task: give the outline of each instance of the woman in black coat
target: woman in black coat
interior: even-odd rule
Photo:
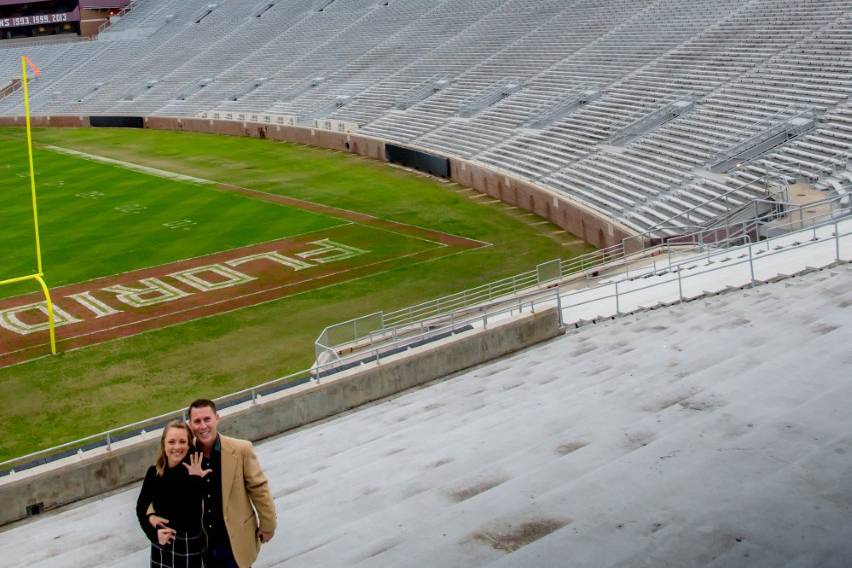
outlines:
[[[202,479],[212,470],[201,470],[201,453],[194,453],[187,459],[190,449],[191,432],[183,421],[172,421],[164,428],[160,443],[159,455],[155,464],[148,469],[137,501],[136,512],[141,527],[151,542],[151,566],[159,568],[165,567],[178,568],[204,568],[203,557],[207,538],[202,530],[202,509],[203,488]],[[148,511],[157,511],[156,515]]]

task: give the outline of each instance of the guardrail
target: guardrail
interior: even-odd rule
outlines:
[[[624,297],[654,288],[666,286],[677,287],[677,294],[672,296],[675,303],[690,299],[684,292],[684,282],[689,279],[724,270],[729,270],[732,266],[748,265],[750,275],[748,284],[753,285],[760,281],[756,278],[755,263],[776,256],[789,254],[793,251],[825,244],[825,239],[817,239],[817,229],[834,226],[832,237],[834,241],[834,262],[849,262],[852,258],[842,258],[840,240],[844,237],[852,237],[852,230],[841,233],[839,229],[839,220],[813,226],[803,232],[813,231],[813,238],[776,250],[771,249],[771,239],[758,243],[749,243],[743,246],[745,250],[742,260],[730,260],[729,256],[725,262],[719,262],[712,260],[720,255],[730,255],[731,249],[719,250],[700,258],[693,257],[686,261],[674,263],[671,267],[647,273],[646,276],[661,276],[663,272],[674,274],[675,278],[625,290],[619,287],[619,281],[602,284],[582,290],[562,294],[559,300],[560,308],[563,312],[589,304],[609,300],[613,300],[614,315],[621,315]],[[611,293],[572,303],[572,297],[608,288],[614,291]],[[689,273],[683,268],[686,263],[704,262],[701,268]],[[560,320],[566,320],[564,312]],[[760,251],[760,255],[756,255],[756,250]]]
[[[556,259],[539,264],[534,269],[459,292],[389,312],[377,312],[328,326],[321,333],[315,342],[315,357],[318,362],[324,363],[338,359],[337,348],[343,345],[355,343],[365,338],[374,341],[376,334],[386,335],[399,327],[422,321],[510,295],[515,296],[536,286],[564,278],[572,274],[583,272],[624,257],[624,244],[619,244],[566,260]]]
[[[697,228],[692,232],[664,238],[653,238],[647,233],[625,238],[621,243],[566,260],[552,260],[539,264],[534,269],[506,278],[390,312],[376,312],[325,327],[315,342],[315,358],[318,363],[328,363],[341,357],[340,351],[355,351],[397,337],[456,311],[526,293],[532,289],[579,274],[590,274],[603,267],[620,264],[625,265],[625,274],[629,275],[629,264],[638,255],[665,254],[671,263],[672,254],[690,247],[697,251],[734,246],[759,240],[762,236],[761,226],[785,216],[796,217],[788,226],[801,229],[821,219],[808,222],[804,215],[805,210],[828,204],[832,210],[832,219],[838,211],[842,214],[847,210],[839,206],[843,196],[837,196],[809,204],[792,204],[779,201],[770,212],[759,214],[755,209],[755,217],[744,221],[728,223],[721,227]]]
[[[121,18],[131,11],[136,4],[140,0],[131,0],[129,4],[120,10],[120,11],[109,18],[97,28],[97,30],[93,37],[99,36],[104,30],[112,25],[112,18]]]

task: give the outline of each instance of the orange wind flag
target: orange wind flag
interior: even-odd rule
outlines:
[[[24,56],[27,65],[34,74],[36,76],[41,76],[41,71],[39,67],[35,65],[32,61],[28,56]]]

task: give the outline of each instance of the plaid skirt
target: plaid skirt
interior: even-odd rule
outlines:
[[[204,553],[206,546],[206,536],[202,531],[193,537],[184,532],[178,532],[175,539],[171,544],[163,546],[158,544],[151,544],[151,568],[204,568]]]

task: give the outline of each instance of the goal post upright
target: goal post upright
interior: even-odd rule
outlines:
[[[24,95],[25,118],[30,180],[31,193],[34,225],[35,247],[37,263],[37,273],[43,277],[43,270],[41,253],[37,205],[33,150],[29,102],[28,85],[27,60],[27,56],[22,56],[21,60],[22,74],[22,80]]]
[[[57,354],[55,331],[55,319],[53,305],[49,289],[44,279],[44,275],[40,242],[37,202],[30,114],[28,87],[28,77],[27,68],[28,60],[27,56],[21,56],[22,81],[24,96],[24,102],[30,185],[34,228],[35,247],[37,266],[37,272],[30,275],[2,280],[0,280],[0,285],[6,285],[28,281],[34,281],[38,283],[45,298],[48,312],[49,324],[50,346],[51,354]]]

